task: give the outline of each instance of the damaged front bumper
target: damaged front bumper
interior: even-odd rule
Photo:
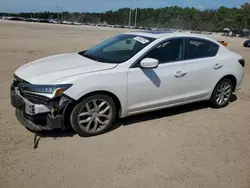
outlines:
[[[30,130],[36,132],[47,130],[60,129],[66,129],[70,126],[69,124],[70,108],[74,102],[74,100],[68,97],[63,95],[52,100],[47,99],[49,98],[44,99],[38,95],[30,94],[26,96],[20,92],[19,87],[12,85],[10,95],[11,93],[11,102],[12,106],[16,108],[16,116],[19,122],[24,126]]]

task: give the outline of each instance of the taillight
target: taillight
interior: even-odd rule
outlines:
[[[246,66],[245,65],[245,60],[243,59],[241,59],[237,61],[241,64],[242,67]]]

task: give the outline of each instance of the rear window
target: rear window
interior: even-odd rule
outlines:
[[[186,52],[185,59],[192,59],[203,58],[216,56],[217,53],[219,49],[219,45],[216,44],[212,42],[206,40],[198,39],[188,39],[187,42],[187,48]]]

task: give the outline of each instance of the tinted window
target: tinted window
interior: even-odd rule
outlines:
[[[183,48],[183,40],[181,39],[172,39],[174,40],[169,40],[163,43],[162,43],[149,52],[144,58],[151,58],[158,59],[160,64],[161,63],[172,62],[182,60]]]
[[[136,54],[153,41],[155,40],[154,38],[146,37],[139,36],[135,35],[122,34],[114,37],[105,41],[98,45],[86,51],[78,53],[81,55],[94,60],[96,61],[110,63],[121,63],[126,61],[132,57]]]
[[[198,39],[188,39],[187,42],[187,48],[186,55],[186,59],[193,59],[197,58],[212,57],[216,55],[218,51],[219,47],[218,45],[212,42],[204,40]]]
[[[134,47],[136,43],[136,40],[130,39],[126,39],[128,40],[122,40],[110,45],[110,46],[105,47],[103,50],[105,52],[111,52],[120,51],[133,50]]]

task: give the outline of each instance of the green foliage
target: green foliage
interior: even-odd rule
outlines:
[[[225,28],[235,28],[239,29],[250,27],[250,3],[245,3],[239,8],[233,8],[221,7],[215,10],[213,9],[207,9],[202,11],[198,9],[194,8],[184,8],[176,6],[156,9],[150,8],[138,9],[138,14],[137,25],[148,27],[170,28],[181,29],[197,30],[216,31],[221,31]],[[122,25],[128,25],[129,8],[124,8],[116,11],[110,11],[103,13],[92,13],[64,12],[63,19],[69,21],[75,21],[83,23],[102,23]],[[62,13],[46,12],[39,12],[37,13],[20,13],[18,16],[26,18],[34,17],[38,18],[47,19],[62,19]],[[132,11],[131,24],[134,24],[135,10]],[[6,13],[0,13],[0,17],[6,15]],[[14,14],[7,14],[10,16],[14,16]]]

